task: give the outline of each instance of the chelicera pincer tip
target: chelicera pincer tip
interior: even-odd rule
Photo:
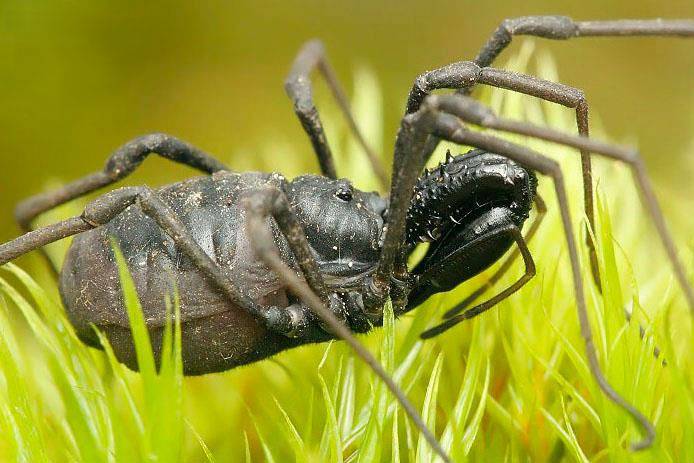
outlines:
[[[516,34],[558,39],[594,36],[694,36],[694,20],[629,20],[576,22],[567,17],[541,16],[504,20],[474,60],[458,62],[419,75],[411,89],[395,145],[389,196],[357,190],[348,180],[338,179],[328,142],[313,101],[310,73],[316,69],[323,75],[385,188],[388,175],[357,129],[346,98],[317,40],[302,47],[286,81],[286,89],[319,160],[322,175],[304,175],[290,181],[276,173],[236,173],[197,148],[168,135],[154,134],[134,139],[112,153],[104,169],[50,192],[31,197],[17,206],[16,217],[25,234],[0,246],[0,265],[56,240],[76,235],[60,274],[60,291],[70,319],[84,342],[99,347],[92,323],[105,332],[120,360],[136,369],[136,359],[111,244],[111,236],[123,252],[138,290],[156,350],[165,324],[165,297],[172,289],[172,274],[180,295],[184,371],[191,375],[225,370],[262,359],[292,347],[341,337],[384,381],[443,460],[449,459],[394,381],[352,335],[382,324],[384,303],[391,298],[396,316],[415,308],[433,294],[450,290],[493,264],[515,245],[515,249],[490,280],[493,284],[520,254],[526,271],[518,281],[481,304],[468,308],[483,292],[479,290],[445,314],[445,321],[421,334],[429,338],[483,312],[521,288],[536,272],[527,244],[539,225],[546,207],[536,191],[536,173],[553,179],[571,263],[580,324],[592,373],[605,394],[634,417],[646,435],[633,449],[649,447],[655,431],[646,417],[614,391],[601,371],[593,345],[563,175],[556,162],[540,153],[484,132],[468,130],[466,123],[533,137],[579,149],[582,157],[585,211],[591,226],[594,222],[590,153],[597,154],[629,164],[690,306],[694,311],[694,296],[641,162],[635,151],[588,139],[588,104],[582,92],[569,86],[489,67]],[[124,179],[152,152],[209,174],[157,189],[127,186],[107,193],[88,203],[82,215],[33,231],[30,223],[44,211]],[[575,109],[579,137],[499,117],[468,96],[476,84],[490,85],[530,95]],[[423,166],[441,139],[475,148],[469,152],[447,158],[437,168],[423,172]],[[423,259],[410,270],[406,259],[421,241],[431,243]],[[599,283],[595,250],[589,240],[592,273]],[[521,231],[534,205],[537,213],[524,236]],[[453,89],[455,94],[431,95],[436,89]]]

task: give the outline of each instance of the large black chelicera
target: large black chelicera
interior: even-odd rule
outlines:
[[[449,290],[495,263],[515,243],[517,248],[488,281],[493,285],[520,253],[526,268],[520,279],[479,306],[466,307],[483,292],[479,290],[446,313],[444,322],[422,334],[428,338],[484,311],[522,287],[536,272],[527,244],[543,216],[544,203],[536,193],[535,171],[552,179],[566,239],[580,324],[592,373],[606,396],[629,412],[643,427],[647,436],[633,447],[648,447],[655,433],[649,421],[613,390],[600,370],[588,321],[577,249],[562,172],[555,161],[533,150],[483,132],[469,130],[465,123],[547,140],[581,150],[585,212],[591,227],[594,223],[590,152],[629,164],[692,310],[694,297],[637,152],[588,139],[588,104],[582,92],[572,87],[489,67],[516,34],[561,39],[586,36],[629,35],[694,36],[694,20],[632,20],[578,22],[558,15],[505,20],[473,61],[458,62],[421,74],[412,86],[395,145],[389,196],[357,191],[348,180],[338,179],[323,127],[312,99],[310,73],[317,68],[325,78],[385,190],[388,176],[357,128],[347,101],[318,41],[309,42],[300,52],[285,84],[318,158],[323,176],[307,175],[288,181],[279,174],[233,172],[207,154],[173,137],[157,134],[134,139],[112,154],[104,169],[51,192],[35,196],[17,206],[16,217],[25,234],[0,247],[0,265],[51,242],[76,234],[61,274],[60,287],[64,303],[81,339],[97,347],[93,324],[106,333],[119,359],[135,369],[136,361],[112,246],[114,242],[123,251],[141,299],[156,351],[165,321],[165,299],[176,286],[181,304],[184,368],[187,374],[211,373],[255,361],[294,346],[339,337],[348,342],[385,382],[444,461],[445,453],[394,382],[350,333],[363,332],[382,323],[383,307],[389,297],[398,315],[416,307],[433,294]],[[88,204],[82,215],[32,231],[32,220],[49,209],[119,181],[131,173],[152,152],[210,174],[161,188],[127,187],[111,191]],[[504,120],[467,96],[476,83],[509,89],[576,109],[578,137],[521,122]],[[440,139],[477,148],[457,156],[449,156],[436,169],[421,172]],[[424,258],[410,270],[406,263],[416,244],[429,242]],[[600,282],[595,248],[589,240],[591,270],[598,287]],[[534,202],[539,215],[523,236],[520,231]],[[456,89],[456,95],[430,95],[436,89]]]

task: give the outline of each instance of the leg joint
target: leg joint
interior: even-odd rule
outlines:
[[[531,16],[521,17],[504,21],[502,24],[507,31],[513,35],[530,35],[544,38],[555,39],[568,39],[577,36],[579,32],[578,26],[570,17],[557,15],[555,16]]]
[[[558,162],[553,159],[547,158],[542,159],[544,165],[543,166],[546,175],[548,175],[555,179],[555,181],[559,182],[563,182],[563,173],[560,166]]]
[[[167,159],[184,164],[207,173],[211,173],[222,170],[228,170],[223,164],[207,154],[187,143],[172,136],[161,133],[155,133],[136,138],[117,149],[109,158],[104,168],[103,173],[108,176],[111,182],[121,179],[134,171],[144,160],[149,154],[156,153]]]
[[[292,75],[287,78],[284,87],[287,94],[292,101],[296,113],[301,116],[311,112],[316,113],[315,105],[313,101],[313,94],[309,76],[302,74],[297,75]]]
[[[109,158],[104,168],[104,173],[108,175],[113,182],[126,176],[135,170],[143,161],[147,155],[153,152],[161,152],[164,154],[171,150],[170,143],[174,138],[168,135],[159,133],[155,133],[138,137],[125,144],[115,151]]]
[[[116,215],[124,210],[135,202],[139,198],[145,198],[151,194],[151,190],[147,187],[124,187],[109,192],[99,197],[87,204],[81,216],[84,221],[95,227],[103,225],[109,222]]]

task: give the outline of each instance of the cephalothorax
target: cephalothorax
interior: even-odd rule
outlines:
[[[119,359],[135,369],[136,360],[112,247],[114,243],[121,249],[136,285],[156,352],[166,319],[165,298],[176,287],[180,297],[184,369],[189,375],[213,372],[260,360],[289,347],[339,337],[347,341],[387,384],[430,443],[446,461],[446,455],[399,388],[351,333],[364,332],[382,323],[383,306],[390,297],[397,315],[415,308],[433,294],[449,290],[497,262],[515,243],[516,248],[489,281],[494,284],[520,253],[526,268],[522,278],[478,306],[466,308],[483,293],[480,289],[446,313],[444,322],[421,335],[428,338],[484,311],[522,287],[536,272],[526,241],[530,241],[546,209],[536,190],[536,172],[553,178],[571,263],[579,318],[591,370],[605,394],[642,424],[647,436],[633,448],[649,446],[655,432],[647,419],[613,390],[601,372],[593,344],[562,173],[557,163],[537,152],[486,133],[468,130],[465,123],[530,136],[577,148],[582,155],[586,213],[592,226],[594,220],[590,152],[629,163],[692,310],[694,298],[637,152],[588,139],[588,106],[582,91],[564,85],[489,67],[516,34],[559,39],[586,36],[625,35],[694,36],[694,20],[657,20],[576,22],[567,17],[545,16],[504,20],[474,61],[457,62],[420,75],[412,86],[395,145],[389,195],[358,191],[348,180],[338,179],[323,128],[313,101],[309,74],[316,68],[323,74],[385,188],[388,176],[358,131],[347,102],[318,41],[308,42],[297,56],[285,86],[317,155],[323,175],[305,175],[288,182],[280,173],[234,173],[212,157],[173,137],[156,133],[135,139],[112,153],[104,169],[54,191],[35,196],[18,205],[16,216],[25,235],[0,246],[0,265],[51,242],[76,234],[60,276],[61,295],[70,318],[83,341],[98,347],[94,324],[107,335]],[[82,215],[31,232],[31,222],[38,215],[65,202],[114,183],[130,174],[151,152],[210,174],[154,190],[146,187],[125,187],[106,193],[88,204]],[[528,124],[502,119],[466,95],[479,83],[517,91],[576,109],[579,137]],[[448,157],[436,169],[421,171],[440,139],[476,148],[470,152]],[[406,261],[418,243],[430,242],[426,255],[410,270]],[[534,204],[537,214],[524,236],[521,230]],[[589,242],[593,276],[598,270],[593,244]],[[430,95],[436,89],[457,89],[455,95]]]

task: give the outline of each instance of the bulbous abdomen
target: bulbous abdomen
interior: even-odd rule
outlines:
[[[165,322],[166,302],[176,286],[180,302],[184,370],[186,374],[200,374],[224,370],[261,359],[299,343],[295,340],[270,332],[243,309],[229,302],[175,245],[150,217],[146,216],[137,205],[132,205],[108,224],[77,236],[68,252],[61,275],[60,292],[69,317],[81,339],[93,346],[100,346],[91,324],[96,326],[107,335],[119,360],[135,370],[137,364],[116,264],[111,246],[111,237],[118,244],[126,260],[138,293],[155,352],[158,357]],[[191,232],[195,240],[219,265],[224,274],[261,305],[288,306],[288,294],[277,278],[254,254],[245,231],[245,217],[238,205],[239,200],[246,192],[265,185],[270,175],[256,173],[234,174],[225,172],[209,177],[200,177],[159,189],[159,194]],[[280,251],[286,261],[292,260],[284,241],[278,240]]]

